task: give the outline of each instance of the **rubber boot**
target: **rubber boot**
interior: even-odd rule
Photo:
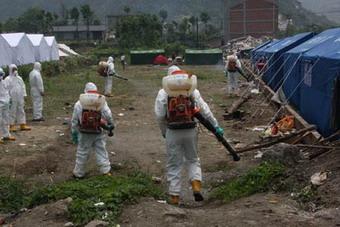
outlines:
[[[20,130],[23,131],[29,131],[32,129],[28,126],[26,125],[28,124],[21,124],[20,126]]]
[[[16,126],[14,125],[10,125],[10,127],[9,131],[12,132],[16,132],[17,130]]]
[[[180,197],[177,195],[170,195],[169,202],[169,204],[174,205],[179,205]]]
[[[105,94],[106,97],[113,97],[113,95],[111,94]]]
[[[1,138],[0,140],[0,144],[4,144],[4,142]]]
[[[15,137],[11,136],[7,137],[3,137],[3,141],[14,141],[17,139]]]
[[[201,181],[195,180],[194,179],[191,183],[193,192],[193,195],[196,202],[199,202],[204,200],[204,199],[201,193]]]

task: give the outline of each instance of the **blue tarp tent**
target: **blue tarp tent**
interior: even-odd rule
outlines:
[[[282,40],[274,40],[267,43],[268,44],[263,45],[257,49],[258,50],[253,51],[252,62],[254,65],[257,61],[257,60],[264,56],[264,51],[277,43],[281,41]]]
[[[335,29],[330,29],[323,32],[315,36],[311,39],[292,49],[284,54],[284,59],[286,63],[284,65],[284,81],[282,86],[284,93],[289,100],[290,104],[293,104],[299,111],[300,107],[300,86],[302,82],[303,76],[302,78],[301,67],[299,67],[299,62],[301,58],[303,53],[313,49],[325,42],[337,38],[335,37],[340,37],[340,27]]]
[[[266,58],[269,59],[268,65],[268,69],[264,72],[263,80],[275,91],[280,87],[283,81],[283,67],[284,61],[283,54],[293,48],[299,45],[313,37],[313,33],[309,32],[307,33],[303,33],[295,35],[291,37],[287,37],[274,45],[268,48],[263,51]]]
[[[259,45],[252,50],[251,49],[250,56],[252,60],[256,54],[256,51],[265,46],[271,43],[272,42],[274,41],[271,40],[269,40]]]
[[[340,127],[337,112],[339,115],[339,100],[337,100],[337,104],[335,106],[335,94],[339,92],[334,90],[339,88],[339,84],[337,88],[335,86],[336,81],[340,79],[340,37],[338,38],[323,42],[323,43],[304,54],[299,65],[303,78],[303,82],[301,85],[300,110],[301,114],[309,123],[317,125],[319,132],[324,136],[328,136]],[[333,123],[333,118],[338,122],[335,126]]]

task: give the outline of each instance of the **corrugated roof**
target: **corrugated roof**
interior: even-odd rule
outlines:
[[[165,50],[163,49],[155,49],[153,50],[134,50],[130,51],[130,54],[140,54],[155,53],[160,53],[160,54],[165,52]]]
[[[222,54],[222,50],[217,48],[215,49],[208,49],[202,50],[186,49],[185,52],[187,54]]]

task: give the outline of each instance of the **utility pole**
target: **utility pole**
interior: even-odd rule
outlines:
[[[199,48],[199,27],[198,22],[199,24],[199,20],[198,16],[194,19],[196,19],[196,47]]]

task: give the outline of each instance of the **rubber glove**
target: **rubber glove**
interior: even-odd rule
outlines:
[[[218,127],[215,128],[216,132],[217,135],[222,136],[224,135],[224,131],[223,128],[222,128],[218,126]]]
[[[76,131],[72,131],[71,136],[72,134],[72,141],[74,144],[78,144],[78,143],[79,139],[78,141],[79,137],[78,132]]]

